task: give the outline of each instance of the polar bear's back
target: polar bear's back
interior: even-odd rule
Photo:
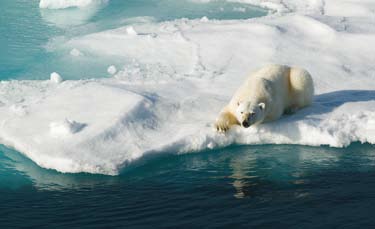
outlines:
[[[262,78],[272,83],[271,93],[274,100],[281,99],[281,101],[277,101],[277,104],[281,105],[283,109],[287,109],[291,107],[300,108],[310,105],[312,102],[314,91],[313,81],[311,76],[308,71],[302,68],[298,67],[288,67],[290,66],[272,64],[262,68],[253,74],[253,76],[248,78],[248,84],[254,84],[253,86],[259,87],[256,82],[260,82]]]
[[[245,100],[249,98],[257,98],[257,102],[261,101],[264,102],[262,98],[265,97],[269,97],[269,92],[276,98],[285,97],[287,90],[285,90],[289,83],[288,77],[289,73],[289,67],[281,65],[276,65],[268,65],[264,67],[257,70],[248,76],[248,78],[241,85],[235,93],[231,100],[230,105],[234,110],[237,103]],[[266,87],[265,82],[270,82],[268,91]],[[276,87],[273,85],[277,85]],[[283,99],[280,100],[283,101]]]
[[[306,70],[298,67],[291,67],[283,65],[272,64],[264,67],[258,70],[248,77],[246,81],[239,90],[236,97],[242,98],[246,95],[260,100],[255,102],[266,102],[268,106],[267,116],[264,121],[270,121],[278,119],[285,111],[294,111],[309,105],[313,102],[312,101],[314,90],[312,78]]]
[[[291,105],[297,106],[299,108],[305,107],[306,106],[311,105],[313,99],[314,91],[313,81],[311,76],[307,70],[297,67],[291,67],[290,70],[289,79],[290,83],[291,97],[293,100]]]

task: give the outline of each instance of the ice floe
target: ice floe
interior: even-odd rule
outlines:
[[[129,26],[73,38],[55,48],[56,52],[68,53],[75,48],[89,55],[112,60],[118,65],[118,59],[127,60],[112,78],[89,80],[65,81],[61,85],[48,81],[0,81],[0,142],[16,149],[43,167],[65,172],[87,172],[116,175],[132,161],[157,153],[185,153],[226,146],[232,144],[286,144],[325,145],[336,147],[344,147],[355,141],[375,144],[375,45],[375,23],[372,18],[375,7],[369,0],[359,4],[345,17],[330,3],[337,3],[337,7],[348,7],[353,1],[268,1],[242,0],[246,2],[276,9],[278,13],[264,17],[246,20],[191,20],[183,19],[166,22],[149,22],[132,26],[137,36],[129,36]],[[312,74],[317,92],[313,105],[294,114],[284,116],[278,121],[247,129],[235,128],[225,135],[217,133],[212,129],[212,124],[222,106],[226,104],[236,89],[250,72],[269,63],[296,65],[306,68]]]

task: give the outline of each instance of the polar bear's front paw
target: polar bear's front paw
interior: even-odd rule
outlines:
[[[226,120],[221,117],[220,117],[216,120],[215,124],[215,128],[218,132],[222,132],[223,133],[230,129],[230,124],[229,120]]]
[[[229,130],[233,125],[237,125],[238,123],[237,119],[236,118],[232,113],[227,110],[229,109],[225,107],[216,120],[215,125],[215,129],[219,132],[223,133]]]

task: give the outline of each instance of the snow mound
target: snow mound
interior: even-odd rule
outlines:
[[[58,137],[64,137],[69,136],[78,132],[82,130],[86,125],[87,124],[77,122],[73,120],[65,119],[65,120],[58,122],[51,122],[50,125],[50,132],[53,136]]]
[[[133,36],[137,35],[137,33],[134,28],[135,27],[130,26],[128,27],[127,27],[126,31],[128,35],[132,35]]]
[[[27,115],[28,111],[27,113],[27,106],[23,105],[14,104],[10,106],[9,110],[14,114],[18,116],[23,116]]]

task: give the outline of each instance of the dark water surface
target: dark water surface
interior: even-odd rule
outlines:
[[[173,156],[162,156],[136,165],[116,177],[82,174],[62,174],[54,171],[42,169],[18,153],[3,147],[0,151],[0,216],[0,227],[46,227],[50,228],[63,227],[102,227],[175,228],[208,227],[231,228],[235,227],[252,228],[256,227],[281,228],[351,228],[371,228],[375,226],[374,212],[375,208],[375,147],[371,145],[354,144],[347,148],[339,149],[324,147],[311,147],[284,145],[274,146],[237,146],[215,151]]]

